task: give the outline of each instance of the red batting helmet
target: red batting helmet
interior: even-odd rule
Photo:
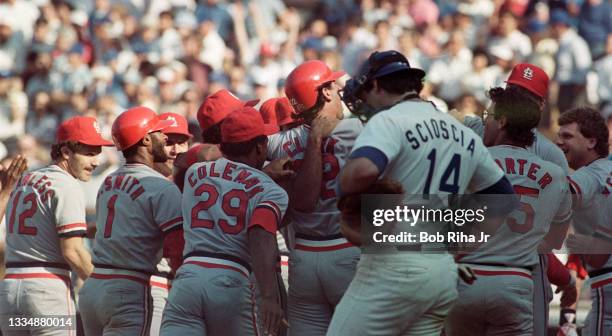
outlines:
[[[285,92],[295,112],[299,114],[311,108],[316,104],[319,91],[319,89],[323,84],[334,81],[346,74],[342,71],[333,72],[324,62],[317,60],[311,60],[303,63],[294,69],[289,75],[286,80],[285,87]]]
[[[142,106],[138,106],[128,110],[119,115],[113,123],[112,128],[112,138],[118,150],[122,151],[136,144],[147,134],[153,132],[160,131],[167,127],[172,125],[172,121],[160,119],[156,113],[150,109]]]

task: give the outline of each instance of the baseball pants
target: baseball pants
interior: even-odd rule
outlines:
[[[477,265],[469,264],[476,274],[477,279],[471,286],[459,279],[458,284],[459,297],[446,322],[445,329],[447,336],[470,336],[474,335],[491,336],[511,335],[516,336],[533,336],[533,281],[530,273],[527,269]]]
[[[590,280],[592,305],[585,322],[585,327],[583,330],[583,335],[588,336],[612,336],[612,270],[607,273],[602,275],[592,277]]]
[[[23,336],[27,335],[38,336],[75,336],[77,328],[75,314],[76,310],[73,297],[69,271],[61,268],[39,267],[25,267],[23,268],[7,268],[4,280],[0,281],[0,327],[3,335]],[[46,315],[54,315],[54,317],[61,317],[70,316],[71,327],[56,328],[52,327],[32,327],[28,330],[18,330],[11,326],[8,318],[12,315],[27,318],[42,317]]]
[[[116,269],[100,268],[96,267],[90,277],[85,282],[79,293],[78,303],[84,330],[86,335],[123,336],[149,335],[151,318],[153,308],[152,306],[151,289],[149,285],[149,275],[139,272]]]
[[[254,291],[250,283],[248,270],[240,264],[227,260],[208,257],[188,257],[179,269],[173,282],[163,314],[160,335],[169,336],[200,336],[204,335],[233,336],[243,336],[256,335],[257,326]]]
[[[548,331],[549,304],[553,297],[552,288],[547,276],[548,262],[548,257],[544,254],[539,254],[539,263],[534,268],[532,275],[534,285],[533,296],[533,336],[546,335]]]
[[[166,304],[169,292],[169,281],[167,277],[152,275],[150,281],[151,295],[153,302],[153,307],[150,331],[150,336],[158,336],[160,332],[163,311]]]
[[[336,306],[340,301],[354,276],[356,268],[360,255],[360,249],[355,247],[343,238],[315,241],[301,238],[297,238],[295,248],[291,252],[289,260],[289,289],[288,300],[289,336],[306,336],[325,335],[329,326]]]
[[[440,336],[444,320],[451,309],[457,297],[457,267],[450,255],[437,254],[397,253],[376,255],[368,254],[362,255],[354,278],[335,311],[327,335],[332,336],[354,335],[373,336],[379,335]]]

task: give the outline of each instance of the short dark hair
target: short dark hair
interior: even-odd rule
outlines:
[[[142,139],[135,144],[129,147],[122,150],[123,155],[126,159],[134,156],[136,153],[140,144],[142,143]]]
[[[51,149],[50,155],[53,161],[57,160],[62,157],[61,148],[65,146],[66,146],[73,152],[77,152],[81,148],[81,144],[79,142],[73,141],[67,141],[56,144],[52,144]]]
[[[601,114],[595,109],[588,107],[578,107],[569,110],[561,114],[558,121],[559,126],[567,125],[572,123],[576,123],[580,132],[584,137],[596,139],[597,143],[594,149],[600,158],[608,156],[609,150],[609,131],[607,127],[606,122]]]
[[[537,102],[524,94],[519,88],[513,87],[502,88],[496,87],[489,90],[489,96],[495,104],[495,112],[494,117],[496,121],[505,116],[507,122],[504,128],[509,139],[519,145],[526,147],[532,145],[535,139],[535,135],[532,131],[538,124],[540,120],[540,108]]]
[[[204,143],[216,144],[220,144],[221,142],[221,123],[223,122],[220,122],[216,124],[203,131],[202,132],[202,138]]]
[[[404,71],[398,71],[371,80],[364,84],[363,91],[364,92],[370,91],[374,85],[373,81],[377,81],[380,88],[391,94],[401,94],[414,91],[419,95],[423,87],[423,79],[413,76],[407,75],[408,73]]]
[[[268,137],[261,135],[247,141],[235,143],[220,143],[220,149],[224,154],[236,157],[248,155],[258,144],[266,141]]]

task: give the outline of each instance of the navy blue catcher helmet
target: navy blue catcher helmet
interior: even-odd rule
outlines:
[[[361,116],[366,113],[365,102],[357,96],[364,87],[364,85],[374,79],[394,73],[399,72],[403,72],[406,76],[410,76],[421,80],[425,75],[424,71],[420,69],[411,67],[406,57],[397,51],[393,50],[379,52],[375,52],[371,54],[361,67],[357,75],[347,81],[345,86],[342,91],[342,99],[352,113]]]

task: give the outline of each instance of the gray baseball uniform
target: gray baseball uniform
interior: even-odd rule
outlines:
[[[612,198],[610,194],[612,190],[612,161],[601,158],[573,172],[568,178],[575,197],[574,212],[574,227],[577,233],[598,237],[612,242]],[[600,267],[596,268],[587,263],[586,267],[589,274],[591,290],[592,306],[585,323],[585,335],[593,336],[609,335],[612,330],[612,284],[612,258],[608,258],[607,262]]]
[[[251,258],[248,246],[248,230],[251,226],[266,223],[275,230],[286,210],[288,199],[286,192],[261,171],[246,165],[222,158],[214,162],[196,163],[187,170],[183,195],[183,207],[185,240],[184,261],[173,282],[162,320],[161,335],[256,335],[257,331],[254,291],[249,280]]]
[[[340,121],[330,135],[323,142],[322,151],[323,173],[320,194],[316,207],[312,212],[306,213],[295,210],[291,211],[296,238],[296,244],[289,257],[289,293],[288,298],[290,335],[325,335],[336,306],[353,278],[360,253],[359,249],[348,242],[340,232],[340,213],[336,205],[338,199],[336,194],[337,176],[345,163],[357,137],[364,127],[358,119],[346,119]],[[273,159],[289,157],[299,165],[304,156],[310,130],[308,125],[303,125],[270,137],[268,144],[268,154]]]
[[[552,299],[553,295],[551,287],[547,275],[548,258],[544,255],[539,255],[539,263],[533,268],[532,277],[534,283],[533,298],[533,311],[534,315],[533,322],[534,335],[544,335],[547,331],[548,327],[549,307],[549,303]],[[532,129],[535,136],[533,144],[526,149],[530,152],[533,153],[542,159],[553,163],[562,168],[567,175],[569,172],[569,168],[567,160],[560,148],[540,132],[536,129]],[[484,132],[484,126],[481,118],[468,116],[464,120],[464,124],[472,129],[482,137]]]
[[[402,184],[407,194],[457,194],[482,190],[498,182],[505,175],[496,164],[478,136],[451,116],[440,112],[429,102],[409,100],[401,102],[371,118],[357,140],[353,152],[366,147],[373,148],[383,153],[388,162],[381,176],[398,181]],[[453,258],[447,254],[405,253],[391,253],[378,255],[362,255],[354,278],[336,309],[327,335],[436,335],[440,333],[444,319],[450,310],[456,298],[457,271]]]
[[[552,224],[561,223],[568,220],[571,215],[571,199],[563,170],[556,165],[542,159],[525,149],[512,146],[502,145],[488,148],[494,159],[504,171],[508,180],[512,183],[517,194],[522,195],[520,208],[511,213],[505,222],[489,240],[474,251],[462,257],[459,262],[470,265],[479,278],[471,285],[459,282],[459,299],[447,319],[446,328],[447,335],[533,335],[533,283],[531,270],[539,263],[537,249]]]
[[[126,164],[107,177],[98,192],[97,207],[96,234],[93,249],[94,271],[79,293],[79,305],[86,335],[149,335],[152,309],[149,282],[151,274],[154,273],[161,256],[163,234],[180,227],[182,223],[180,204],[181,194],[177,187],[160,174],[143,164]]]
[[[84,196],[77,180],[55,164],[24,175],[19,181],[9,200],[6,216],[6,276],[0,283],[0,319],[2,332],[6,335],[21,335],[19,331],[9,329],[6,315],[18,315],[26,317],[34,317],[42,315],[61,315],[75,317],[75,308],[70,277],[70,268],[63,257],[60,246],[60,239],[65,237],[84,236],[86,232]],[[73,330],[52,330],[42,327],[34,328],[30,333],[23,331],[27,335],[76,335],[76,324]]]

